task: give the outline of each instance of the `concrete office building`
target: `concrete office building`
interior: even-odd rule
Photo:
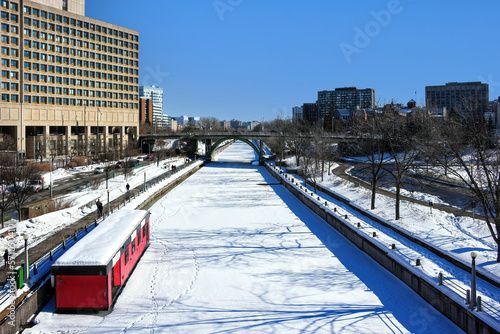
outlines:
[[[431,110],[446,108],[446,113],[451,114],[452,110],[466,117],[471,117],[476,120],[482,119],[484,115],[488,110],[489,104],[489,86],[480,82],[451,82],[444,85],[432,86],[426,86],[426,107]]]
[[[163,123],[163,89],[159,87],[151,86],[139,86],[139,96],[144,98],[151,99],[153,104],[152,125],[155,126],[162,127]]]
[[[374,108],[375,104],[375,90],[370,88],[362,89],[358,89],[355,87],[347,87],[343,88],[337,88],[333,91],[318,91],[318,113],[319,121],[323,121],[330,113],[340,109],[348,110],[352,112],[358,109],[363,109]]]
[[[139,32],[87,17],[85,17],[85,0],[24,0],[0,0],[0,6],[2,75],[1,79],[0,132],[15,137],[20,155],[29,158],[52,155],[84,155],[121,150],[128,145],[136,146],[139,122],[139,96],[138,92],[139,60]]]

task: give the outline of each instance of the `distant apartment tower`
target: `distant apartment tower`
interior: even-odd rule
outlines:
[[[292,119],[293,121],[302,120],[303,118],[303,108],[301,107],[296,106],[292,108]]]
[[[365,109],[374,108],[375,104],[375,90],[370,88],[362,89],[358,89],[355,87],[347,87],[343,88],[337,88],[333,91],[318,91],[318,116],[320,121],[322,121],[328,116],[330,112],[341,109],[352,111],[359,109]]]
[[[163,119],[163,89],[159,87],[151,86],[139,86],[139,96],[144,98],[151,99],[153,104],[152,125],[161,127]]]
[[[171,129],[172,127],[172,119],[169,115],[165,114],[163,114],[161,115],[161,119],[159,122],[160,125],[159,126],[164,129]]]
[[[247,130],[253,131],[254,130],[256,126],[260,124],[260,122],[256,121],[247,121],[249,122],[244,122],[242,123],[242,127]]]
[[[317,123],[318,121],[318,103],[304,103],[301,108],[302,108],[303,114],[303,119],[311,123]]]
[[[231,122],[226,120],[224,120],[220,122],[220,125],[223,130],[227,130],[231,129]]]
[[[470,117],[476,120],[481,119],[488,110],[489,104],[489,86],[480,82],[451,82],[444,85],[432,86],[426,86],[426,106],[429,110],[446,108],[448,116],[452,110],[466,117]]]
[[[141,97],[139,100],[139,120],[141,124],[152,124],[153,106],[152,99],[146,98]]]
[[[190,124],[196,126],[200,126],[201,124],[201,118],[196,116],[192,116],[188,118],[189,125]]]
[[[242,121],[236,119],[232,119],[230,122],[230,124],[231,128],[236,129],[241,128],[242,126]]]
[[[11,1],[1,0],[0,7],[2,24],[1,29],[1,103],[0,132],[13,137],[17,142],[16,148],[20,155],[29,158],[52,155],[88,155],[120,150],[127,146],[135,146],[138,138],[139,112],[138,80],[139,76],[139,33],[133,30],[90,18],[85,16],[85,0],[55,0]]]
[[[189,124],[189,117],[184,115],[176,117],[173,117],[176,121],[178,125],[185,126]]]

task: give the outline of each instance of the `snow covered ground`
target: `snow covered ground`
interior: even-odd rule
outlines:
[[[29,235],[28,245],[32,247],[41,242],[49,236],[59,231],[83,217],[96,209],[95,203],[98,198],[106,207],[107,197],[106,183],[104,181],[96,188],[85,188],[78,192],[73,193],[57,198],[63,202],[70,203],[70,207],[31,219],[18,222],[9,221],[5,223],[7,227],[14,222],[17,231],[16,244],[16,248],[20,249],[18,253],[23,252],[24,241],[22,237],[23,232]],[[108,180],[108,187],[110,191],[110,199],[111,201],[120,196],[126,192],[125,186],[128,182],[132,189],[143,184],[145,174],[148,181],[166,172],[166,169],[161,168],[162,164],[168,160],[162,160],[159,167],[155,164],[153,164],[135,169],[128,175],[126,181],[124,175],[120,175]],[[69,170],[59,169],[53,172],[53,181],[64,179],[70,177],[75,173],[82,172],[92,172],[97,165],[85,166]],[[184,158],[175,158],[171,160],[171,164],[178,166],[184,163]],[[0,238],[0,248],[3,252],[8,243],[6,238]]]
[[[420,238],[455,257],[469,263],[471,262],[470,252],[475,251],[478,255],[477,261],[479,269],[496,276],[500,281],[500,264],[496,262],[497,247],[484,221],[468,217],[458,216],[437,210],[430,210],[429,206],[424,206],[408,201],[401,201],[401,220],[394,220],[395,200],[379,193],[376,198],[376,209],[371,210],[371,191],[362,187],[355,187],[352,183],[332,174],[325,173],[324,180],[319,182],[323,186],[343,196],[364,209],[372,212],[390,223],[406,230],[413,236]],[[415,192],[413,198],[436,203],[443,203],[438,197],[427,194]],[[286,160],[288,164],[293,166],[295,162],[294,158]],[[412,193],[404,192],[405,196],[411,197]]]
[[[118,299],[112,312],[106,315],[55,314],[53,301],[36,318],[37,325],[24,333],[303,333],[462,333],[457,327],[426,303],[411,290],[350,243],[302,204],[272,178],[264,168],[249,164],[255,159],[252,149],[239,141],[218,156],[219,162],[209,164],[172,191],[151,208],[152,235],[151,244]]]

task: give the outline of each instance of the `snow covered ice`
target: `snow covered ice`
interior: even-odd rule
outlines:
[[[461,333],[460,329],[426,303],[410,289],[347,241],[276,182],[264,168],[250,164],[255,158],[253,151],[248,145],[238,142],[218,156],[218,161],[207,165],[151,207],[151,244],[136,268],[118,299],[112,312],[106,315],[72,314],[55,314],[53,300],[36,318],[36,325],[25,333],[282,333]]]

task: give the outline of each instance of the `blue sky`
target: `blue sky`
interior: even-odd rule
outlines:
[[[366,0],[348,1],[314,0],[143,0],[86,0],[86,16],[140,31],[140,85],[160,85],[164,90],[164,113],[174,116],[184,115],[205,117],[212,116],[222,120],[235,118],[245,121],[275,119],[278,115],[291,116],[292,106],[317,101],[317,91],[349,86],[375,89],[378,103],[394,101],[405,103],[417,95],[417,103],[424,104],[425,85],[436,85],[454,81],[482,81],[490,84],[490,101],[500,96],[499,25],[500,2],[496,0],[472,1],[457,0],[453,1],[397,0],[382,1]]]

